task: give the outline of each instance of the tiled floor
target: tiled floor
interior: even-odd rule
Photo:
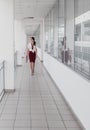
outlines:
[[[1,103],[0,104],[0,130],[81,130],[80,127],[68,107],[64,101],[62,97],[56,88],[54,84],[50,78],[46,71],[38,59],[36,63],[36,68],[34,76],[31,76],[30,72],[29,65],[28,63],[23,66],[18,68],[16,73],[15,76],[15,85],[16,89],[15,93],[7,94],[4,97]]]

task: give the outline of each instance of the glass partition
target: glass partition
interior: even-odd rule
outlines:
[[[48,14],[45,18],[45,44],[46,42],[45,47],[45,51],[46,51],[52,56],[58,59],[59,60],[62,58],[61,55],[62,52],[61,51],[63,45],[62,44],[64,36],[64,31],[65,33],[64,27],[65,29],[64,20],[64,0],[57,0],[55,4]]]
[[[4,93],[5,85],[5,76],[4,67],[5,61],[3,61],[1,62],[0,60],[0,102]]]
[[[76,71],[88,79],[90,79],[90,0],[84,0],[86,1],[78,0],[57,0],[56,2],[47,15],[44,20],[45,32],[45,44],[44,51],[45,51],[52,56],[72,69]],[[39,38],[40,33],[38,30],[35,35],[36,35],[37,39],[40,39]],[[36,40],[38,41],[40,40]],[[40,45],[39,46],[40,48]]]
[[[36,44],[37,47],[41,48],[40,41],[40,24],[34,34],[35,38]]]
[[[83,2],[80,0],[76,1],[75,2],[75,70],[77,71],[83,75],[87,78],[90,79],[90,1],[88,0],[87,0],[84,2]]]

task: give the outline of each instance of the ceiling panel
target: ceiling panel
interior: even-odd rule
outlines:
[[[54,4],[56,0],[15,0],[15,19],[20,20],[22,21],[25,27],[25,30],[28,30],[27,33],[34,32],[35,30],[36,27],[37,29],[37,25],[38,27],[41,21],[47,14]],[[31,25],[33,26],[32,27],[28,28],[27,25]],[[28,18],[33,17],[35,18],[31,20]],[[35,24],[35,27],[33,27],[34,26]]]

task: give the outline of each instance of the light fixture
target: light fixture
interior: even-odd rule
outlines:
[[[24,17],[24,19],[34,19],[34,17]]]

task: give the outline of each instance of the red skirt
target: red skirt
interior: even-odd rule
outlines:
[[[30,62],[35,62],[36,57],[36,53],[31,51],[29,51],[29,58]]]

